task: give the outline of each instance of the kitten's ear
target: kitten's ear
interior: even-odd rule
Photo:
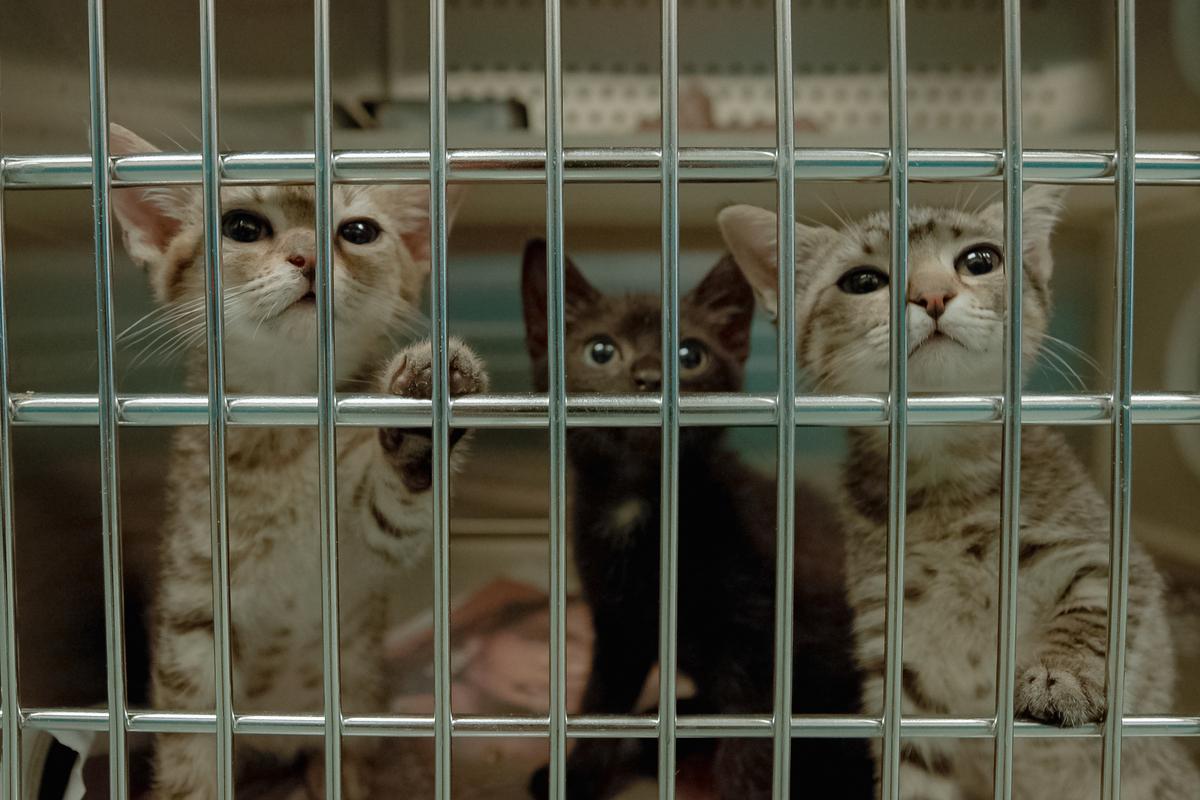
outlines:
[[[778,250],[777,215],[767,209],[746,205],[737,205],[723,209],[718,216],[718,224],[727,245],[764,309],[773,320],[778,316]],[[836,234],[831,229],[805,226],[797,223],[795,227],[795,243],[798,266],[797,285],[799,289],[802,276],[799,270],[828,237]]]
[[[1050,238],[1064,210],[1067,187],[1041,184],[1032,186],[1024,191],[1022,207],[1023,237],[1028,244],[1048,247]]]
[[[734,258],[726,254],[709,272],[704,278],[684,299],[687,304],[704,315],[710,327],[717,331],[721,343],[743,362],[748,358],[750,346],[750,331],[755,303],[754,293]]]
[[[165,254],[170,244],[178,233],[194,202],[195,191],[186,187],[115,188],[112,192],[112,208],[120,225],[125,248],[134,261],[144,267],[149,267]],[[131,131],[117,124],[110,124],[110,153],[115,156],[155,153],[158,149]]]
[[[401,238],[416,263],[428,274],[430,269],[431,249],[431,217],[429,209],[430,195],[428,186],[413,187],[397,187],[393,195],[394,206],[390,211],[401,223]],[[459,185],[446,185],[446,229],[450,231],[466,196],[466,187]]]
[[[1039,184],[1028,187],[1023,193],[1022,207],[1023,241],[1026,252],[1037,248],[1048,247],[1050,238],[1064,210],[1067,187]],[[988,206],[983,212],[996,227],[1003,227],[1005,216],[1003,199]]]
[[[528,241],[523,255],[522,276],[522,295],[527,347],[532,359],[536,362],[545,356],[547,348],[547,245],[543,239],[537,238]],[[564,256],[564,303],[567,320],[571,319],[573,313],[598,301],[603,295],[588,282],[569,257]]]
[[[772,318],[776,318],[778,307],[777,253],[777,217],[774,212],[750,205],[736,205],[723,209],[718,216],[718,223],[727,246],[765,310]]]
[[[1050,239],[1064,209],[1064,203],[1067,187],[1037,184],[1026,189],[1022,196],[1022,242],[1025,268],[1032,271],[1044,280],[1049,280],[1053,267]],[[982,212],[998,230],[1002,230],[1005,223],[1004,202],[1000,200],[990,205]]]

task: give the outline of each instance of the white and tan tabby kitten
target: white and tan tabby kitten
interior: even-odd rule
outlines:
[[[312,428],[238,428],[228,430],[227,478],[231,572],[234,705],[238,712],[320,712],[322,705],[322,653],[316,433]],[[227,390],[231,393],[314,394],[317,388],[314,286],[314,211],[312,187],[229,187],[222,191],[222,263],[225,292]],[[431,543],[430,438],[427,431],[344,429],[338,435],[338,498],[341,575],[341,637],[343,702],[351,714],[381,709],[381,646],[387,594]],[[429,271],[427,187],[339,186],[334,189],[334,289],[338,387],[423,398],[430,397],[430,344],[414,344],[387,361],[389,332],[412,321]],[[201,427],[177,430],[169,478],[169,518],[162,537],[163,557],[153,622],[152,691],[156,709],[211,711],[214,703],[207,431]],[[145,267],[165,324],[190,358],[189,382],[195,392],[205,388],[203,235],[201,197],[194,187],[115,190],[112,202],[131,258]],[[155,755],[155,797],[165,800],[206,800],[215,796],[214,740],[211,735],[159,735]],[[345,746],[344,797],[355,800],[371,797],[368,740],[348,739]],[[486,391],[488,377],[468,347],[451,342],[451,394]],[[303,737],[240,737],[239,746],[290,759],[314,741]],[[124,128],[112,127],[113,154],[150,152],[156,149]]]
[[[902,703],[904,714],[986,717],[994,713],[1001,442],[999,427],[913,427],[909,441]],[[1109,533],[1108,506],[1056,430],[1030,425],[1023,429],[1016,710],[1021,717],[1066,727],[1104,719]],[[1003,208],[997,203],[977,213],[937,208],[910,209],[908,306],[909,372],[912,391],[1000,392],[1005,304]],[[799,362],[823,391],[886,392],[888,381],[890,227],[886,211],[837,228],[796,226],[796,302]],[[883,701],[888,448],[884,429],[850,430],[851,457],[845,468],[840,506],[847,528],[848,576],[859,662],[864,671],[864,712],[878,715]],[[1160,577],[1146,552],[1135,544],[1131,552],[1126,707],[1129,714],[1169,711],[1176,675]],[[988,741],[920,739],[906,741],[901,756],[901,797],[911,800],[972,800],[992,797],[992,750]],[[1099,796],[1099,748],[1094,741],[1020,740],[1016,751],[1014,799],[1074,800]],[[1061,209],[1061,191],[1038,186],[1025,192],[1024,243],[1023,352],[1030,366],[1043,346],[1050,310],[1051,234]],[[1126,741],[1122,775],[1123,796],[1140,800],[1195,799],[1200,776],[1176,741],[1156,738]],[[769,312],[776,312],[776,214],[763,209],[737,205],[720,213],[723,236]]]

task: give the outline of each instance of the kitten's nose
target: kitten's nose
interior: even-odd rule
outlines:
[[[315,258],[305,255],[296,253],[290,256],[286,259],[288,263],[300,270],[302,275],[311,282],[315,279]]]
[[[639,391],[659,391],[662,381],[661,366],[658,359],[644,358],[636,360],[632,367],[632,374],[633,380]]]
[[[917,293],[915,296],[910,296],[910,302],[922,307],[930,317],[936,320],[942,316],[949,301],[955,297],[956,293],[949,290],[933,289]]]

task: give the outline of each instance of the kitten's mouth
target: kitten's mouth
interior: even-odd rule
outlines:
[[[910,346],[910,355],[921,349],[932,346],[951,345],[965,348],[965,345],[957,339],[940,328],[935,329],[924,338]]]

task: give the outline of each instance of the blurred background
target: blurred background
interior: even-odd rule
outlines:
[[[14,428],[18,594],[23,707],[86,705],[104,701],[99,463],[95,429]],[[88,190],[8,190],[5,198],[11,390],[95,393],[96,377],[93,244]],[[541,147],[544,142],[542,4],[533,0],[446,0],[450,147]],[[502,580],[544,589],[547,569],[547,437],[540,431],[483,431],[476,435],[469,467],[455,478],[452,518],[454,594],[465,601]],[[339,0],[333,4],[334,147],[340,149],[427,147],[427,4],[414,0]],[[562,0],[566,146],[656,145],[659,133],[659,5],[648,0]],[[310,5],[293,0],[219,1],[218,6],[221,148],[228,151],[301,150],[312,145],[312,34]],[[497,392],[529,391],[532,385],[521,320],[519,273],[522,244],[545,229],[543,185],[492,184],[472,186],[449,243],[450,327],[485,357]],[[680,0],[681,140],[686,147],[774,145],[773,12],[769,0]],[[1001,147],[1001,30],[999,0],[909,0],[910,146]],[[881,0],[794,0],[797,146],[887,146],[887,4]],[[0,154],[86,153],[88,118],[86,5],[80,0],[0,4]],[[1025,146],[1111,150],[1114,145],[1114,35],[1111,2],[1027,0],[1024,9]],[[1200,187],[1143,187],[1138,191],[1134,391],[1200,391],[1200,273],[1196,269]],[[166,150],[199,150],[199,28],[194,4],[111,0],[107,4],[110,116]],[[1031,387],[1041,391],[1109,390],[1114,198],[1112,186],[1077,186],[1056,239],[1054,334],[1082,351],[1036,370]],[[1137,426],[1134,438],[1134,531],[1172,577],[1172,602],[1192,676],[1200,667],[1200,634],[1191,623],[1200,608],[1200,426]],[[1200,150],[1200,6],[1187,0],[1138,5],[1138,150]],[[659,186],[571,184],[566,191],[566,248],[590,280],[606,290],[654,289],[659,279]],[[145,703],[144,616],[152,588],[170,431],[123,428],[120,439],[131,701]],[[686,184],[680,190],[682,288],[689,289],[722,253],[714,214],[731,201],[773,205],[774,185]],[[798,216],[824,223],[887,205],[887,184],[798,184]],[[841,430],[800,430],[800,477],[832,489],[845,446]],[[136,350],[116,356],[120,392],[183,391],[180,363],[139,363]],[[141,273],[117,247],[116,294],[118,331],[153,308]],[[999,183],[912,186],[912,202],[980,205],[998,198]],[[746,388],[774,391],[774,330],[764,318],[757,319]],[[1109,432],[1101,426],[1067,431],[1101,488],[1108,486]],[[419,569],[398,604],[418,629],[431,599],[431,570]],[[774,467],[773,433],[763,429],[732,432],[746,458]],[[1200,684],[1190,683],[1179,708],[1131,711],[1200,714]]]

